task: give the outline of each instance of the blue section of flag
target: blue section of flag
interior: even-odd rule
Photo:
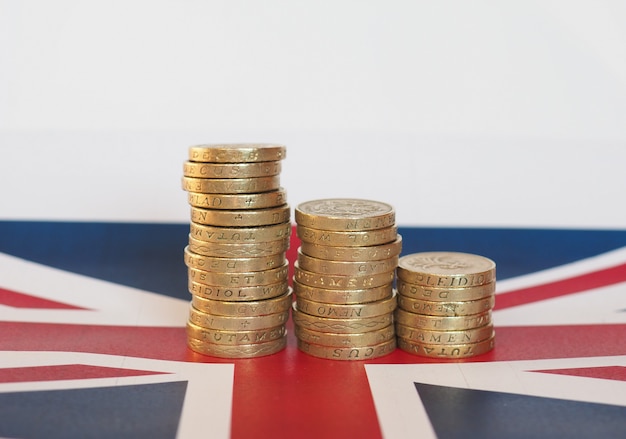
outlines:
[[[581,439],[597,438],[608,439],[622,439],[626,437],[626,407],[602,404],[506,393],[448,387],[419,383],[414,383],[438,438],[439,439],[500,439],[504,438]]]
[[[536,229],[478,228],[416,228],[400,227],[399,232],[403,238],[403,255],[423,251],[457,251],[482,255],[495,261],[497,266],[497,278],[501,280],[561,265],[597,255],[626,246],[626,231],[604,230],[572,230]]]
[[[188,244],[189,224],[177,224],[111,223],[0,221],[0,251],[8,254],[64,270],[141,289],[187,300],[189,296],[187,288],[187,273],[183,257],[183,249]]]
[[[176,437],[187,386],[187,381],[139,385],[59,390],[0,393],[0,436],[5,437],[41,439],[70,438],[85,439],[89,438],[134,439],[172,439]]]

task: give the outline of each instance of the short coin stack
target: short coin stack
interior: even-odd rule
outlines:
[[[184,250],[184,259],[188,269],[188,286],[192,296],[189,319],[187,323],[187,343],[192,350],[207,355],[226,358],[251,358],[276,353],[286,346],[286,325],[292,301],[291,291],[288,286],[288,263],[286,257],[291,229],[290,209],[286,201],[286,193],[280,186],[281,160],[285,158],[286,149],[283,145],[261,144],[195,145],[189,148],[189,160],[184,163],[182,184],[188,195],[191,212],[189,244]]]
[[[422,356],[444,359],[466,358],[485,353],[493,348],[495,334],[491,318],[491,312],[495,298],[495,263],[490,259],[478,255],[454,252],[424,252],[402,256],[399,261],[397,271],[398,307],[395,317],[399,348],[407,352]]]
[[[327,359],[346,360],[362,360],[375,358],[392,352],[396,347],[395,329],[393,323],[393,312],[396,308],[397,300],[393,285],[394,275],[402,245],[401,236],[397,234],[394,209],[388,204],[375,201],[354,199],[324,199],[302,203],[295,210],[296,230],[301,241],[297,261],[294,265],[294,293],[296,297],[292,312],[299,349],[310,355]]]

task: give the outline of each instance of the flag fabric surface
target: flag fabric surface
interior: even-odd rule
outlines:
[[[626,438],[626,231],[606,230],[400,227],[404,254],[425,251],[461,251],[489,257],[498,264],[495,312],[496,344],[492,352],[464,361],[445,361],[414,356],[400,350],[371,361],[342,362],[315,358],[298,351],[290,322],[287,349],[274,355],[252,359],[219,359],[197,354],[186,348],[185,326],[190,300],[182,254],[190,228],[187,224],[0,221],[0,436],[15,438],[162,438],[269,438],[292,437],[426,438],[577,437]],[[293,266],[298,242],[294,235],[288,256]]]

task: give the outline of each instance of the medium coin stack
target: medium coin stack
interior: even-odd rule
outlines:
[[[399,348],[414,355],[444,359],[453,359],[473,357],[490,351],[494,345],[495,335],[491,314],[495,298],[495,264],[491,259],[473,254],[453,252],[423,252],[402,256],[399,260],[397,271],[398,307],[395,313],[395,322]]]
[[[283,145],[261,144],[220,144],[189,147],[189,160],[184,163],[182,185],[187,192],[191,211],[189,243],[184,250],[184,259],[188,269],[188,287],[192,297],[187,328],[187,343],[192,350],[205,355],[227,358],[251,358],[277,353],[286,346],[286,325],[292,301],[291,290],[288,285],[288,263],[286,256],[291,231],[290,212],[284,189],[280,187],[281,160],[285,159],[286,149]]]
[[[363,360],[376,358],[392,352],[396,347],[395,329],[393,323],[393,313],[397,305],[397,298],[393,286],[394,274],[402,244],[395,222],[395,211],[391,205],[375,201],[355,199],[324,199],[301,203],[295,210],[296,230],[301,242],[294,268],[293,288],[296,299],[292,311],[298,347],[301,351],[316,357],[339,360]]]

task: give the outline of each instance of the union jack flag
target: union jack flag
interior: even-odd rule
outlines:
[[[190,302],[182,254],[189,228],[183,224],[31,222],[0,221],[0,436],[16,438],[116,437],[185,438],[313,437],[404,438],[579,437],[626,438],[626,231],[399,227],[405,253],[440,250],[469,252],[489,257],[496,262],[498,279],[494,317],[497,344],[491,352],[465,361],[444,361],[419,357],[397,350],[390,355],[366,362],[342,362],[315,358],[298,351],[291,329],[287,348],[276,355],[244,360],[217,359],[193,353],[186,346],[185,326]],[[289,256],[293,263],[298,244],[294,234]]]

